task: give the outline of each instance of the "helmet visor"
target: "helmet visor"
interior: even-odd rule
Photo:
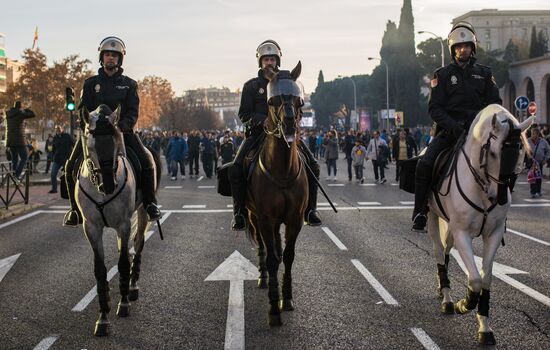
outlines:
[[[268,101],[273,97],[285,95],[289,95],[298,97],[303,100],[304,98],[303,86],[302,86],[301,82],[290,79],[279,79],[272,81],[268,84],[267,89],[267,97]]]

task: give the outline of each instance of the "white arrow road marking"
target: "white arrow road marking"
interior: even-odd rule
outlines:
[[[508,230],[509,232],[517,235],[531,240],[544,245],[550,246],[550,243],[543,240],[538,239],[523,233],[507,228],[507,232]]]
[[[245,349],[245,332],[244,309],[244,280],[255,280],[257,277],[257,269],[249,260],[244,257],[236,250],[204,280],[206,281],[230,281],[230,287],[228,305],[226,329],[224,349]]]
[[[46,350],[50,348],[59,337],[59,335],[52,335],[48,337],[43,339],[42,341],[33,348],[33,350]]]
[[[412,328],[410,329],[415,336],[424,347],[425,349],[432,350],[438,350],[440,349],[437,345],[428,335],[423,329],[419,328]]]
[[[97,295],[97,284],[73,307],[72,311],[76,312],[80,312],[84,310],[94,299]],[[107,281],[110,281],[118,272],[118,268],[116,264],[108,271],[107,276]],[[160,224],[164,223],[167,218],[171,215],[171,212],[164,212],[163,216],[160,220]],[[147,241],[151,236],[155,232],[151,230],[146,233],[144,240]],[[135,253],[134,248],[130,248],[130,253]]]
[[[11,268],[12,268],[21,254],[20,252],[19,254],[13,255],[7,258],[0,260],[0,283]]]
[[[493,276],[515,288],[534,299],[549,307],[550,307],[550,298],[512,278],[506,275],[511,274],[529,274],[527,272],[495,262],[493,262]],[[451,253],[463,271],[467,274],[467,271],[458,251],[453,248]],[[475,261],[478,268],[480,271],[482,264],[482,260],[480,257],[474,256]]]
[[[336,245],[340,250],[348,250],[347,248],[335,235],[328,227],[322,227],[322,229],[327,235]]]
[[[350,260],[360,273],[366,278],[369,283],[383,299],[388,305],[398,306],[399,304],[374,276],[372,274],[360,261],[356,259]]]

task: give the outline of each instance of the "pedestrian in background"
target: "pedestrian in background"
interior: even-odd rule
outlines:
[[[367,159],[370,159],[372,161],[375,178],[375,182],[382,184],[386,182],[384,169],[385,165],[385,160],[387,161],[387,157],[386,160],[381,153],[380,148],[382,145],[382,150],[387,149],[387,145],[386,141],[380,138],[380,133],[377,131],[373,131],[373,138],[371,139],[367,148]]]
[[[343,150],[345,154],[345,157],[347,161],[348,178],[348,182],[352,180],[352,166],[354,161],[352,157],[352,150],[355,146],[356,137],[354,129],[350,128],[347,134],[344,139],[344,145]]]
[[[401,162],[408,159],[412,158],[413,155],[414,145],[410,143],[415,141],[408,138],[405,131],[400,131],[398,139],[394,141],[392,149],[393,157],[396,161],[396,175],[395,180],[398,184],[400,173],[399,175],[400,170]]]
[[[46,159],[46,169],[43,174],[48,174],[51,165],[53,154],[53,143],[52,145],[53,140],[53,136],[50,134],[48,134],[48,137],[45,143],[45,147]]]
[[[66,162],[70,155],[74,144],[73,140],[69,134],[63,131],[62,127],[58,125],[55,128],[56,133],[52,141],[52,156],[51,179],[51,189],[48,193],[57,193],[57,177],[59,170],[63,168]],[[72,176],[72,174],[67,174],[64,176]]]
[[[356,180],[361,183],[364,183],[364,178],[363,174],[364,162],[366,158],[366,149],[362,144],[360,139],[355,139],[355,145],[351,151],[351,156],[353,161],[353,165],[355,170]]]
[[[235,154],[235,148],[231,139],[228,134],[225,134],[222,143],[220,147],[220,151],[222,160],[222,165],[230,162],[234,160],[233,159]]]
[[[544,138],[541,137],[539,128],[531,128],[531,136],[528,141],[530,146],[533,151],[532,155],[527,162],[527,166],[529,170],[528,175],[528,181],[530,184],[530,188],[531,198],[538,198],[542,196],[541,188],[542,182],[542,168],[547,163],[550,158],[550,147]]]
[[[202,156],[203,169],[207,178],[210,179],[212,178],[213,166],[213,158],[215,154],[215,145],[210,132],[205,132],[204,136],[200,142],[200,145]]]
[[[34,118],[35,114],[29,109],[22,109],[21,101],[16,101],[11,109],[6,113],[6,147],[9,149],[12,163],[12,169],[16,178],[19,179],[28,159],[28,155],[24,133],[24,126],[23,124],[25,119]]]
[[[188,141],[188,147],[189,151],[188,155],[189,167],[189,174],[190,178],[193,178],[193,175],[198,178],[199,171],[199,167],[200,145],[201,139],[198,130],[191,130]],[[193,165],[195,170],[193,174],[193,172]]]
[[[335,135],[333,131],[329,131],[324,141],[325,152],[325,156],[327,167],[328,176],[326,180],[331,180],[336,181],[337,169],[336,162],[338,158],[338,143]],[[331,168],[334,174],[333,178],[331,178]]]
[[[181,133],[178,131],[174,131],[172,136],[169,141],[167,147],[167,156],[170,160],[171,178],[172,182],[173,181],[177,180],[178,167],[180,168],[181,174],[181,179],[184,180],[185,178],[185,164],[184,162],[187,154],[188,148],[185,140],[181,137]]]
[[[30,175],[31,173],[31,175],[37,173],[38,173],[38,165],[40,161],[42,153],[42,152],[39,148],[39,144],[35,138],[31,138],[28,146],[29,150],[29,159],[31,167]]]

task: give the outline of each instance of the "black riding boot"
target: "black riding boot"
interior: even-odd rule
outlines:
[[[67,188],[68,195],[71,208],[64,216],[63,225],[68,226],[77,227],[78,225],[83,223],[83,219],[79,209],[76,203],[75,196],[75,182],[72,176],[72,172],[67,171],[65,175],[65,180]]]
[[[144,204],[148,217],[148,221],[152,222],[156,221],[160,219],[162,215],[160,210],[157,205],[155,195],[155,185],[154,181],[155,179],[154,172],[153,168],[142,169],[142,184],[143,200]]]
[[[312,226],[318,226],[322,224],[321,219],[317,210],[317,205],[318,185],[314,178],[313,180],[313,175],[308,173],[308,187],[309,191],[308,204],[305,214],[305,221],[307,225]],[[318,174],[315,175],[318,177]]]
[[[242,231],[246,229],[246,219],[244,215],[245,211],[244,202],[245,204],[246,187],[244,178],[235,174],[235,169],[229,169],[234,171],[230,174],[231,188],[233,199],[233,210],[234,214],[231,226],[232,230],[237,231]],[[238,167],[238,165],[234,165],[231,167]]]
[[[431,168],[422,162],[420,161],[417,166],[415,176],[415,204],[412,218],[413,222],[412,230],[421,232],[425,231],[425,227],[427,222],[426,211],[427,197],[430,189],[431,177]]]

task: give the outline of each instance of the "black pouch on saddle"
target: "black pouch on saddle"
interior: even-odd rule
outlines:
[[[418,162],[422,156],[418,156],[407,160],[400,162],[400,171],[399,188],[407,192],[415,194],[415,177],[416,167]]]
[[[60,197],[64,199],[69,199],[69,196],[67,188],[66,179],[66,175],[63,171],[63,173],[60,177]]]
[[[229,167],[233,165],[233,162],[230,162],[218,167],[217,171],[218,189],[218,193],[222,195],[223,196],[227,196],[231,197],[232,196],[231,187],[229,180],[228,174],[229,170]]]

